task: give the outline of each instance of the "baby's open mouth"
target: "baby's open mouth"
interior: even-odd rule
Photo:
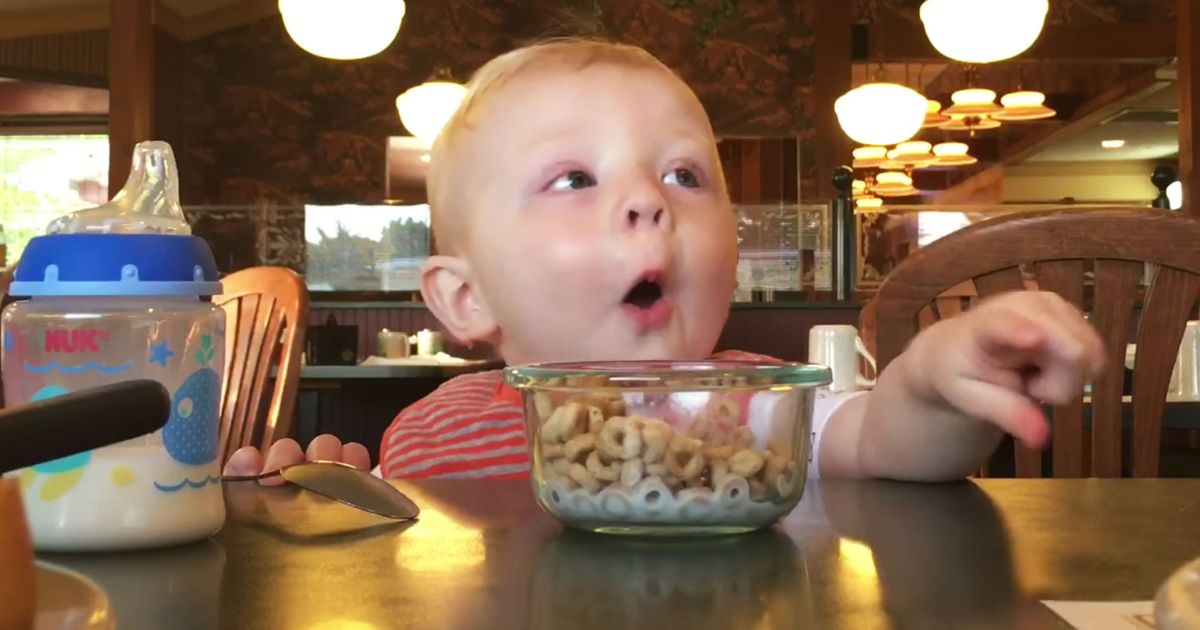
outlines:
[[[663,298],[663,289],[658,279],[653,276],[646,276],[631,288],[624,298],[623,303],[631,305],[641,309],[648,309],[652,307]]]
[[[639,332],[644,333],[661,328],[671,321],[674,307],[672,301],[666,290],[667,284],[662,273],[653,271],[643,274],[640,278],[628,291],[623,298],[621,308],[625,315],[632,321]]]

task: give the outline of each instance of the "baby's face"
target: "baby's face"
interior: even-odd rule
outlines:
[[[509,363],[576,360],[702,358],[711,352],[724,325],[735,280],[737,253],[734,217],[727,197],[709,121],[698,102],[678,84],[657,71],[600,65],[581,70],[533,73],[513,79],[487,98],[472,130],[461,138],[470,144],[454,180],[469,188],[464,196],[472,214],[463,253],[470,263],[476,286],[500,326],[499,350]]]

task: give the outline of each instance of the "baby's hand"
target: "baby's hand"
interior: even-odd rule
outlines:
[[[370,456],[363,444],[353,443],[342,444],[334,435],[324,434],[313,439],[305,453],[295,440],[289,438],[278,441],[271,446],[265,459],[260,451],[253,447],[243,447],[232,455],[225,466],[224,475],[255,475],[306,461],[335,461],[342,462],[363,470],[370,469]],[[282,479],[276,476],[260,481],[265,485],[279,485],[283,483]]]
[[[982,302],[962,316],[951,318],[931,327],[913,341],[914,360],[910,376],[917,392],[928,394],[968,416],[991,422],[1020,440],[1027,447],[1041,449],[1047,444],[1049,430],[1040,403],[1064,404],[1081,396],[1083,385],[1102,370],[1105,359],[1102,339],[1077,309],[1054,293],[1025,291],[1000,295]]]

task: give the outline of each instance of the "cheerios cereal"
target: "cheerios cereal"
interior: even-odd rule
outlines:
[[[555,406],[548,396],[535,399],[535,411],[542,424],[536,434],[544,479],[542,499],[549,509],[569,516],[606,519],[673,520],[702,523],[737,522],[755,516],[766,518],[778,512],[779,504],[791,499],[800,478],[790,454],[754,448],[755,436],[744,421],[742,409],[733,399],[716,396],[683,431],[661,418],[629,414],[629,405],[617,394],[588,393]]]

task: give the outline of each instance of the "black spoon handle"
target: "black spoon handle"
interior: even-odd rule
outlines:
[[[163,427],[170,414],[170,400],[167,390],[154,380],[133,380],[93,388],[22,406],[0,410],[0,472],[10,471],[116,443],[151,433]]]

